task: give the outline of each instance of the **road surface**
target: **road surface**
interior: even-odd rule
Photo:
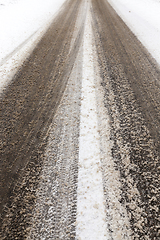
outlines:
[[[1,100],[1,132],[2,146],[0,167],[1,171],[0,200],[1,226],[0,239],[114,239],[156,239],[160,237],[159,223],[160,175],[160,70],[156,62],[119,17],[106,0],[68,0],[63,11],[58,15],[32,53],[15,75],[12,81],[4,91]]]

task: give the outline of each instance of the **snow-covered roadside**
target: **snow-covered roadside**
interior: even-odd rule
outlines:
[[[158,63],[160,66],[160,0],[108,0],[108,1],[128,26],[134,33],[142,43],[148,50]]]
[[[31,52],[33,47],[43,34],[51,21],[55,15],[65,1],[66,0],[58,0],[60,1],[52,0],[0,0],[0,94],[3,90],[3,89],[7,84],[15,73],[17,69],[20,65]]]

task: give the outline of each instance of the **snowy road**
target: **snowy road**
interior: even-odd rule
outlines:
[[[131,31],[116,13],[106,0],[70,0],[66,2],[66,7],[56,17],[48,30],[36,47],[30,57],[26,60],[2,95],[1,103],[2,115],[1,119],[2,147],[0,190],[1,203],[0,208],[1,218],[0,239],[82,239],[100,240],[139,239],[158,239],[160,235],[159,225],[160,153],[160,69],[155,61]]]

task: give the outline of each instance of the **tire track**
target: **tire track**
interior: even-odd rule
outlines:
[[[157,239],[159,236],[159,191],[160,187],[159,182],[159,165],[160,149],[159,140],[160,120],[159,116],[160,110],[160,76],[158,67],[148,53],[137,39],[106,1],[100,0],[96,1],[92,0],[93,6],[92,12],[93,22],[93,29],[95,36],[97,50],[99,61],[101,77],[101,85],[104,90],[104,105],[110,117],[110,124],[111,128],[110,139],[112,143],[112,157],[115,163],[115,168],[120,172],[121,186],[121,197],[120,201],[127,211],[133,233],[132,239]],[[112,235],[112,226],[110,226],[110,231]],[[104,174],[104,182],[107,180]]]
[[[30,227],[30,230],[26,239],[36,239],[37,235],[41,239],[75,239],[75,235],[77,200],[77,189],[78,167],[78,161],[79,149],[78,145],[79,133],[80,111],[81,91],[81,77],[82,68],[81,63],[82,59],[80,50],[76,61],[60,106],[59,106],[55,117],[50,127],[48,134],[49,134],[48,143],[46,148],[43,166],[39,181],[38,187],[36,191],[36,202]]]
[[[16,75],[2,97],[2,120],[1,124],[2,140],[1,184],[0,188],[1,198],[1,223],[0,239],[76,239],[77,191],[79,147],[79,130],[80,118],[82,67],[81,44],[83,35],[86,12],[85,5],[88,1],[70,1],[66,3],[66,8],[59,14],[33,52]],[[158,239],[160,235],[159,224],[159,193],[160,187],[159,183],[160,133],[160,72],[156,64],[147,51],[105,0],[91,0],[92,25],[99,66],[94,55],[96,94],[98,104],[97,108],[99,125],[101,162],[103,178],[103,188],[105,196],[106,219],[109,234],[108,239]]]
[[[76,19],[81,5],[81,1],[68,1],[68,4],[62,13],[59,14],[46,33],[31,55],[26,61],[14,78],[11,84],[4,94],[1,103],[2,108],[1,129],[2,142],[1,181],[1,185],[0,189],[1,195],[1,220],[3,220],[1,232],[2,239],[23,238],[28,231],[27,226],[33,210],[36,196],[36,190],[40,173],[43,165],[43,154],[47,139],[47,132],[62,96],[78,52],[83,34],[83,18],[74,42],[72,40],[72,47],[71,42],[75,28]]]

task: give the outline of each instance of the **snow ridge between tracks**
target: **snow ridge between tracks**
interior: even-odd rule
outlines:
[[[97,117],[96,104],[96,99],[94,77],[93,61],[92,40],[91,18],[89,8],[90,0],[87,5],[88,10],[87,13],[84,33],[83,50],[83,61],[82,84],[82,93],[80,127],[79,154],[79,163],[78,182],[77,205],[77,227],[76,229],[77,239],[88,239],[94,240],[98,239],[105,240],[108,234],[106,226],[104,197],[103,188],[101,166],[100,157],[99,138]]]

